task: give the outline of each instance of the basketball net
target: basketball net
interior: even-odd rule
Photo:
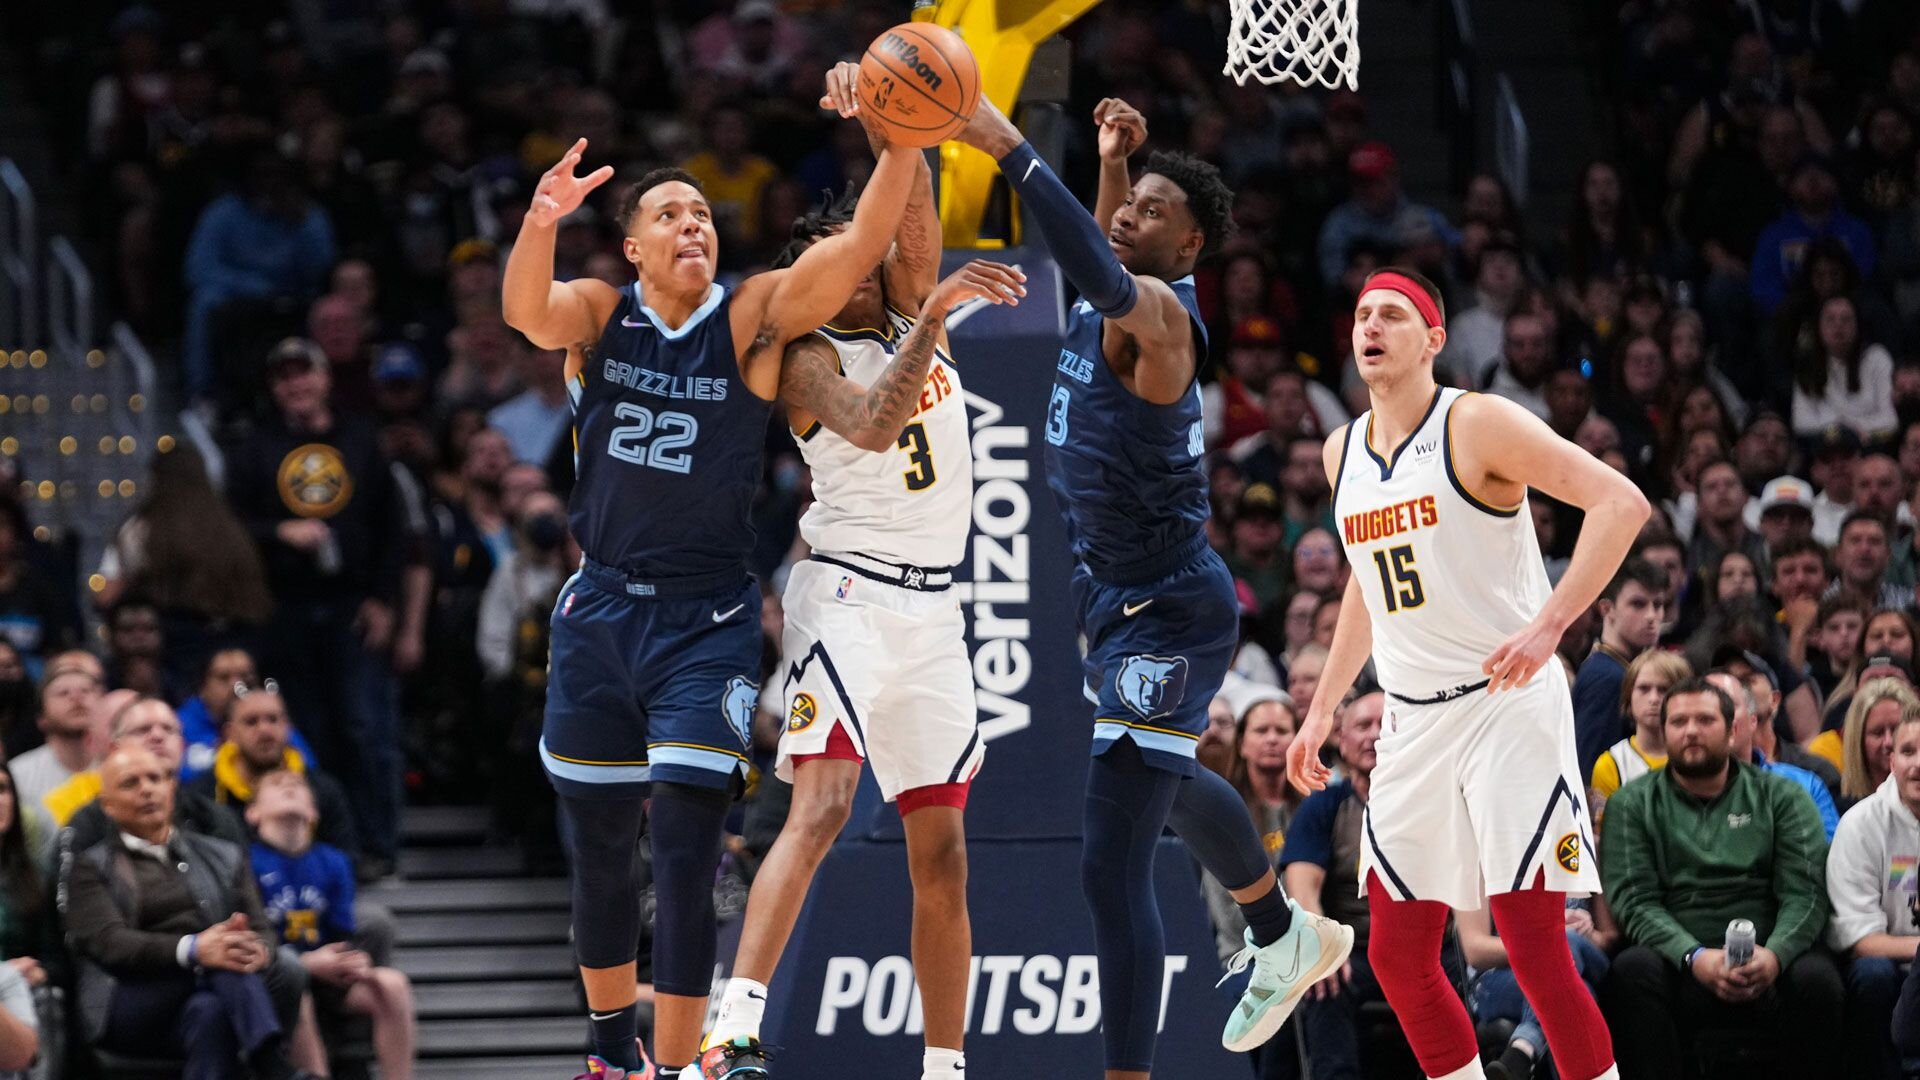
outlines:
[[[1287,80],[1306,86],[1319,85],[1331,89],[1356,89],[1360,54],[1357,36],[1359,0],[1230,0],[1231,21],[1224,72],[1243,85],[1251,78],[1265,85]]]

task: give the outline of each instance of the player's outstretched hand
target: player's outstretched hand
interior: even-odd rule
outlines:
[[[589,142],[581,137],[560,161],[543,175],[537,185],[530,207],[525,216],[526,221],[542,227],[550,227],[580,207],[586,196],[613,176],[612,166],[603,166],[584,177],[574,176],[574,168],[580,161]]]
[[[834,110],[843,118],[851,118],[860,112],[860,104],[857,90],[860,65],[854,62],[843,61],[835,64],[826,74],[824,91],[819,103],[819,108]]]
[[[973,299],[983,299],[991,303],[1017,306],[1020,299],[1026,295],[1025,274],[1017,268],[988,260],[975,259],[968,262],[939,283],[924,305],[926,311],[942,315]]]
[[[1489,675],[1488,693],[1494,693],[1527,685],[1544,664],[1551,660],[1561,638],[1560,632],[1536,620],[1512,635],[1492,652],[1483,664],[1483,674]]]
[[[1142,146],[1147,138],[1147,127],[1144,115],[1121,98],[1106,98],[1099,102],[1094,111],[1094,121],[1098,127],[1098,154],[1103,161],[1124,161]]]
[[[1289,748],[1287,755],[1287,776],[1293,786],[1305,794],[1326,788],[1331,775],[1330,770],[1320,761],[1319,752],[1331,730],[1331,718],[1323,713],[1310,712]]]

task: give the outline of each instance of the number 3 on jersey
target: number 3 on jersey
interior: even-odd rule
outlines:
[[[903,473],[906,488],[910,491],[922,491],[932,486],[936,479],[927,436],[923,423],[912,423],[903,429],[897,443],[898,448],[907,451],[910,468]]]
[[[1421,606],[1425,601],[1424,589],[1413,562],[1412,545],[1401,545],[1390,549],[1376,549],[1372,554],[1380,575],[1386,610],[1391,614],[1403,608],[1411,609]]]
[[[1071,398],[1069,389],[1056,384],[1052,389],[1048,410],[1045,438],[1048,443],[1057,446],[1064,445],[1068,432],[1068,410]]]

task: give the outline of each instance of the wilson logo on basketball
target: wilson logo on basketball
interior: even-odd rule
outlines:
[[[1580,867],[1581,849],[1579,836],[1573,832],[1561,837],[1557,843],[1555,857],[1558,864],[1569,873],[1577,873]]]
[[[943,78],[921,59],[918,45],[893,32],[885,33],[880,42],[880,50],[895,57],[907,71],[917,77],[931,90],[938,90],[943,83]]]

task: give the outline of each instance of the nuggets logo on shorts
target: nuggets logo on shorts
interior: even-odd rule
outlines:
[[[802,691],[795,695],[790,708],[787,730],[791,732],[799,732],[811,725],[818,716],[817,702],[811,694]]]
[[[729,680],[722,702],[723,714],[740,738],[743,744],[747,744],[752,718],[757,705],[759,693],[758,685],[741,676],[734,676]]]
[[[1162,657],[1140,655],[1126,658],[1117,677],[1116,688],[1123,702],[1145,721],[1169,716],[1180,704],[1184,697],[1189,667],[1186,657]]]
[[[1580,866],[1581,853],[1579,836],[1575,833],[1569,833],[1562,836],[1557,843],[1555,853],[1556,861],[1562,869],[1570,873],[1578,873]]]
[[[295,515],[305,518],[329,518],[345,506],[353,494],[353,482],[340,452],[333,446],[321,443],[311,443],[300,446],[288,453],[277,470],[277,487],[285,506]]]

